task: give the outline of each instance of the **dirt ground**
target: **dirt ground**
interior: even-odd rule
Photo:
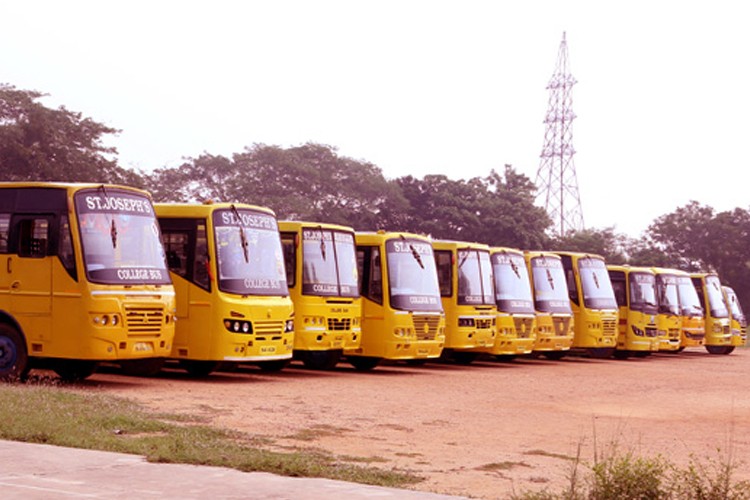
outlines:
[[[715,356],[696,348],[674,355],[654,355],[646,359],[606,360],[571,357],[559,361],[520,359],[510,362],[480,361],[468,366],[432,363],[424,366],[386,365],[369,372],[357,372],[343,361],[333,372],[308,371],[295,363],[279,373],[266,374],[251,366],[234,372],[221,372],[201,381],[179,370],[167,370],[154,379],[129,377],[113,373],[97,373],[84,384],[85,388],[136,400],[151,409],[202,416],[214,425],[272,439],[274,448],[305,447],[327,450],[335,454],[373,459],[370,465],[411,471],[426,478],[414,489],[481,498],[507,498],[508,494],[547,489],[558,491],[565,485],[572,460],[580,450],[581,460],[591,463],[595,450],[602,452],[615,444],[621,450],[651,457],[660,454],[678,465],[687,465],[690,456],[719,459],[728,453],[746,465],[738,468],[737,479],[750,479],[750,349],[740,349],[728,356]]]

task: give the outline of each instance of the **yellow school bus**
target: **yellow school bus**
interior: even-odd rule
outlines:
[[[343,349],[357,349],[361,341],[361,299],[359,295],[356,252],[353,228],[324,223],[280,221],[279,225],[284,253],[287,281],[295,310],[294,358],[302,361],[306,367],[313,369],[333,369],[342,356]]]
[[[655,275],[651,268],[635,267],[624,265],[608,265],[607,268],[619,310],[619,323],[617,344],[614,356],[623,359],[631,355],[638,356],[644,356],[659,350],[660,342],[657,331],[657,320],[658,306],[656,294]]]
[[[532,350],[532,354],[541,354],[550,359],[561,359],[568,353],[573,344],[574,336],[574,320],[564,271],[561,258],[554,253],[541,251],[525,251],[524,255],[530,275],[536,316],[536,336]]]
[[[732,348],[745,346],[747,342],[747,321],[738,299],[733,289],[727,286],[722,286],[723,294],[730,313],[732,340]]]
[[[90,376],[100,361],[117,362],[158,359],[169,354],[173,342],[175,296],[169,275],[150,196],[144,191],[116,185],[31,182],[27,183],[0,183],[0,379],[23,379],[32,366],[52,368],[62,379],[75,380]]]
[[[155,204],[167,257],[167,261],[176,291],[178,321],[171,356],[192,376],[206,376],[218,368],[221,363],[233,364],[244,363],[256,364],[266,371],[281,370],[293,356],[294,330],[293,307],[287,286],[283,255],[276,218],[271,209],[236,203],[207,203],[203,204]]]
[[[494,344],[486,352],[494,355],[500,359],[510,359],[518,355],[532,353],[536,337],[536,319],[530,278],[523,252],[516,249],[501,247],[494,247],[490,249],[495,289],[495,303],[497,307],[497,336]]]
[[[343,351],[347,361],[359,370],[368,370],[377,366],[381,360],[412,360],[417,362],[440,357],[445,341],[445,317],[442,306],[431,240],[423,236],[408,233],[379,231],[355,233],[360,291],[362,298],[362,337],[360,347]]]
[[[600,255],[575,252],[554,252],[560,255],[565,273],[574,319],[574,338],[573,347],[587,351],[591,357],[604,358],[613,355],[617,344],[618,328],[618,308],[604,259]]]
[[[445,338],[443,357],[464,364],[469,364],[482,352],[494,345],[496,334],[496,311],[489,246],[477,243],[437,240],[432,243],[436,265],[442,304],[446,319]]]
[[[676,270],[678,293],[680,305],[680,312],[682,320],[682,326],[680,350],[689,347],[703,346],[705,341],[705,324],[704,309],[701,300],[688,272]]]
[[[704,307],[705,329],[705,340],[704,345],[707,351],[712,354],[728,354],[733,351],[729,312],[724,300],[721,283],[718,276],[714,273],[692,273],[690,276]]]
[[[658,309],[656,318],[657,330],[657,335],[659,339],[659,350],[666,352],[677,352],[680,348],[681,342],[682,320],[680,309],[677,274],[673,269],[654,267],[651,268],[655,275],[656,294]]]

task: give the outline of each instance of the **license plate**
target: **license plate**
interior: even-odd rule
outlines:
[[[276,351],[276,347],[274,346],[262,346],[260,352],[263,353],[268,354],[277,352]]]
[[[153,350],[153,346],[151,343],[145,342],[136,342],[133,348],[134,352],[142,353],[147,352],[152,352]]]

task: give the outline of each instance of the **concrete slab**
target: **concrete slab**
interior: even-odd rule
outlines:
[[[141,456],[5,441],[0,441],[0,497],[4,500],[20,500],[41,499],[50,500],[83,498],[102,499],[178,499],[183,500],[232,499],[388,499],[438,500],[460,498],[400,489],[378,487],[317,478],[289,478],[266,473],[246,473],[227,468],[172,464],[150,464]]]

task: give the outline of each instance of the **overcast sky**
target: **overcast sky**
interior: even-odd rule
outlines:
[[[310,141],[336,146],[340,154],[377,164],[388,179],[406,175],[444,174],[454,179],[484,176],[508,163],[534,180],[538,169],[548,98],[547,84],[554,71],[562,32],[567,32],[571,72],[578,82],[573,91],[575,162],[586,226],[639,235],[655,218],[695,199],[720,211],[748,206],[748,141],[750,137],[750,31],[744,2],[715,1],[437,1],[275,0],[261,1],[34,1],[0,0],[0,82],[48,93],[47,105],[61,105],[123,131],[110,142],[117,147],[121,166],[146,170],[179,164],[181,159],[207,153],[227,156],[255,143],[295,146]]]

